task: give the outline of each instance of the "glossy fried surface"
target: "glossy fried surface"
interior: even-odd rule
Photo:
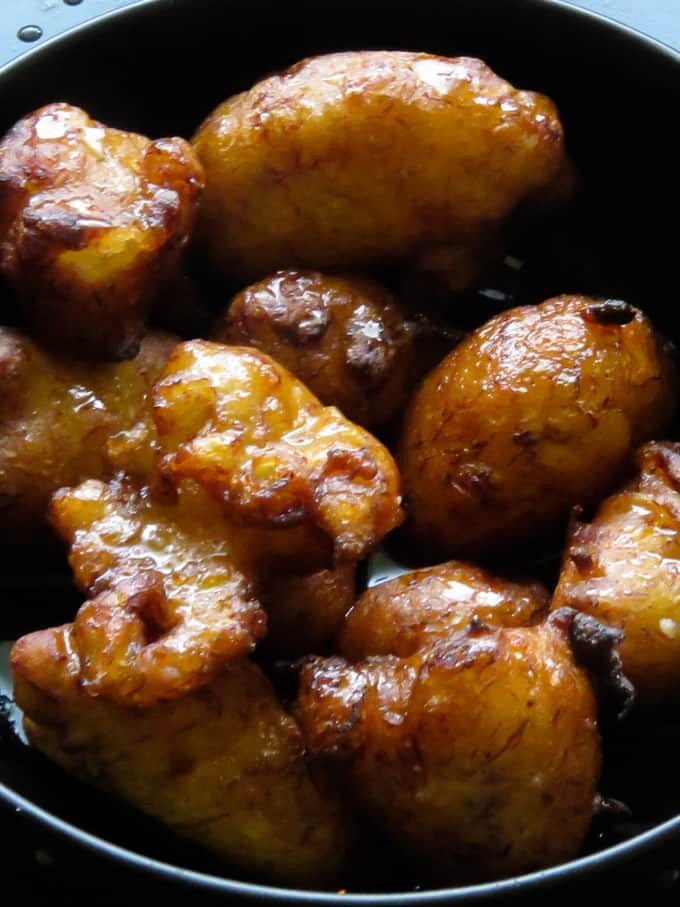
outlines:
[[[418,379],[447,352],[452,343],[427,319],[410,317],[387,290],[365,278],[328,276],[319,272],[289,270],[278,272],[248,287],[236,296],[215,327],[214,338],[228,344],[254,346],[270,355],[294,374],[326,405],[337,406],[346,417],[372,430],[383,428],[400,413]]]
[[[607,493],[628,465],[635,445],[666,431],[677,397],[677,376],[662,340],[642,312],[618,300],[595,301],[583,296],[560,296],[538,305],[511,309],[495,317],[467,337],[430,373],[414,396],[404,422],[398,458],[409,508],[411,536],[429,555],[432,550],[455,556],[471,556],[534,539],[566,522],[571,506],[592,504]]]
[[[176,347],[152,393],[153,411],[161,454],[160,469],[166,480],[176,484],[188,478],[197,482],[222,504],[229,520],[241,526],[263,529],[308,529],[331,542],[336,562],[353,562],[365,556],[402,519],[397,468],[388,451],[369,433],[345,419],[336,408],[322,406],[306,387],[277,362],[258,350],[192,340]]]
[[[354,563],[334,568],[301,575],[281,575],[277,570],[263,583],[258,586],[258,595],[267,614],[267,635],[263,644],[266,651],[279,657],[294,657],[327,651],[345,616],[354,602],[356,570]]]
[[[206,191],[197,233],[199,244],[220,271],[247,279],[258,278],[281,267],[348,269],[410,256],[425,248],[486,233],[524,197],[554,192],[554,182],[562,182],[565,157],[561,125],[554,105],[546,97],[515,89],[477,59],[450,59],[420,53],[367,51],[310,58],[224,102],[203,122],[192,143],[206,171]]]
[[[121,358],[127,356],[139,340],[156,288],[173,272],[192,225],[203,182],[202,170],[189,145],[180,138],[151,139],[103,126],[77,107],[55,102],[21,119],[0,142],[0,269],[17,292],[29,316],[33,330],[47,340],[83,358]]]
[[[550,601],[548,591],[538,582],[515,582],[497,577],[482,569],[468,563],[452,561],[447,563],[410,572],[367,589],[358,599],[343,624],[337,640],[337,651],[351,661],[358,661],[376,655],[393,655],[407,657],[440,639],[444,640],[465,629],[473,622],[493,627],[525,626],[538,623],[549,610]]]
[[[526,628],[467,630],[407,658],[380,656],[352,665],[340,658],[312,659],[302,673],[297,713],[309,751],[334,769],[337,781],[361,810],[382,827],[402,851],[426,864],[442,882],[504,877],[556,864],[575,856],[589,826],[601,760],[595,701],[587,676],[575,665],[565,630],[557,621]]]
[[[45,534],[47,509],[51,494],[60,487],[110,474],[111,466],[106,448],[110,436],[126,429],[136,422],[145,406],[148,393],[177,340],[169,335],[149,334],[143,340],[138,355],[132,360],[111,364],[78,361],[49,351],[14,329],[0,327],[0,538],[4,545],[16,546],[38,541]]]
[[[677,699],[680,692],[680,474],[680,444],[651,443],[642,447],[637,455],[638,475],[601,504],[591,522],[572,524],[553,607],[567,605],[592,615],[600,621],[624,631],[624,638],[620,650],[624,668],[642,702],[651,703]]]
[[[90,597],[79,610],[68,638],[79,658],[79,684],[89,695],[106,697],[125,707],[146,707],[164,699],[175,698],[211,682],[227,661],[250,652],[266,630],[265,616],[255,596],[253,574],[241,540],[233,536],[214,502],[197,490],[182,488],[176,501],[166,505],[153,500],[148,488],[139,489],[121,477],[108,483],[90,480],[73,489],[63,489],[52,499],[51,516],[54,526],[70,546],[69,560],[77,585]]]
[[[25,713],[24,727],[31,744],[78,778],[123,799],[168,826],[174,832],[212,850],[230,864],[272,882],[308,886],[331,882],[344,861],[350,835],[348,824],[335,795],[316,789],[305,764],[300,733],[293,719],[282,709],[268,681],[255,665],[241,658],[230,662],[210,687],[140,712],[87,695],[78,684],[80,674],[67,627],[27,635],[14,646],[12,657],[16,701]]]

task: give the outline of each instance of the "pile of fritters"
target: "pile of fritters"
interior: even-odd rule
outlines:
[[[355,884],[356,855],[384,839],[425,878],[440,884],[504,877],[553,865],[578,855],[594,814],[602,759],[599,714],[606,707],[625,717],[637,689],[639,709],[672,701],[680,690],[680,445],[662,440],[673,423],[678,383],[673,350],[644,313],[623,301],[572,294],[502,311],[464,336],[458,305],[500,256],[515,213],[537,221],[568,206],[578,184],[554,104],[541,95],[515,89],[478,60],[401,52],[363,52],[308,59],[218,106],[192,139],[151,139],[106,127],[64,102],[28,114],[0,141],[0,272],[6,284],[6,327],[0,328],[0,534],[4,555],[45,565],[65,541],[75,584],[85,598],[69,624],[24,635],[11,651],[16,697],[30,743],[75,776],[120,797],[257,879],[311,887]],[[507,569],[564,542],[568,537],[557,589]],[[357,594],[367,559],[384,542],[412,568]],[[180,325],[182,339],[158,329]]]

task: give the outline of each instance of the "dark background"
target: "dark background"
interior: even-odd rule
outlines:
[[[19,899],[31,905],[80,905],[91,903],[104,906],[134,905],[153,899],[171,905],[188,903],[197,905],[225,903],[226,897],[201,895],[189,889],[179,890],[158,879],[151,879],[75,846],[34,825],[23,816],[0,804],[0,905],[13,904]],[[530,906],[548,901],[553,905],[579,900],[583,906],[619,901],[623,904],[645,899],[646,907],[680,904],[680,846],[679,842],[616,870],[556,891],[543,892],[530,900],[526,896],[505,902]],[[0,0],[0,64],[71,27],[110,10],[130,5],[141,0]],[[576,5],[608,15],[676,47],[680,47],[680,0],[580,0]],[[38,26],[33,42],[22,41],[17,35],[24,26]]]

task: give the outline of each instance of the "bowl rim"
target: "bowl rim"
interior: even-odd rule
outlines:
[[[186,868],[144,855],[89,832],[45,809],[0,780],[0,799],[17,813],[21,813],[85,849],[172,882],[200,887],[214,894],[222,894],[262,902],[294,903],[308,905],[428,905],[483,901],[491,896],[508,896],[521,893],[532,893],[542,887],[584,876],[589,876],[643,854],[680,836],[680,813],[629,839],[601,850],[542,870],[485,883],[425,890],[382,893],[353,893],[293,888],[243,881]],[[156,7],[177,7],[176,0],[138,0],[132,3],[85,20],[26,50],[0,67],[0,95],[4,79],[13,72],[34,65],[56,45],[76,39],[84,32],[109,28],[114,20],[127,18],[132,19]],[[665,56],[671,63],[680,64],[680,49],[620,21],[564,0],[511,0],[517,5],[532,8],[547,7],[592,27],[612,31],[647,47],[648,51]],[[395,0],[395,6],[401,5],[401,0]],[[369,6],[374,0],[364,0]],[[235,4],[242,0],[229,0]]]

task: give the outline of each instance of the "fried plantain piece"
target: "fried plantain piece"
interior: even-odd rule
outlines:
[[[319,272],[288,270],[278,272],[238,293],[216,324],[213,335],[216,340],[229,344],[254,346],[268,354],[291,371],[326,405],[336,406],[350,419],[371,430],[383,429],[402,411],[416,383],[454,345],[450,335],[425,316],[409,316],[390,293],[378,284],[365,278],[328,276]]]
[[[107,483],[90,480],[73,489],[62,489],[52,498],[51,517],[55,528],[70,545],[70,562],[78,588],[91,597],[80,607],[69,635],[80,661],[80,686],[90,695],[107,697],[123,707],[147,707],[161,700],[175,698],[210,682],[229,659],[249,653],[266,631],[265,616],[256,599],[250,557],[243,551],[243,540],[226,525],[218,506],[199,489],[186,485],[170,505],[153,500],[148,488],[138,488],[122,476]]]
[[[358,661],[376,655],[393,655],[407,657],[438,640],[450,638],[457,631],[466,629],[472,622],[494,627],[528,626],[537,623],[548,614],[551,596],[539,582],[515,582],[495,576],[484,570],[468,563],[453,561],[439,565],[409,572],[368,589],[358,599],[343,624],[337,639],[337,651],[351,661]]]
[[[333,771],[338,782],[362,812],[376,822],[405,853],[423,863],[438,881],[494,879],[550,866],[576,856],[591,820],[601,758],[596,703],[587,675],[575,662],[570,645],[569,621],[561,611],[543,624],[520,628],[471,628],[440,640],[408,658],[377,656],[352,666],[342,658],[312,659],[303,670],[296,712],[309,750]]]
[[[592,505],[608,492],[629,466],[635,446],[663,432],[670,423],[677,399],[677,373],[667,345],[642,312],[622,301],[564,295],[537,305],[511,309],[498,315],[467,337],[431,372],[414,395],[403,424],[398,459],[409,510],[409,535],[423,553],[470,557],[528,543],[562,530],[574,505]]]
[[[197,229],[197,243],[224,274],[255,280],[282,267],[337,269],[360,268],[415,255],[421,250],[487,235],[524,197],[556,194],[555,183],[562,184],[567,171],[561,124],[555,107],[545,96],[516,90],[479,60],[465,58],[452,59],[420,53],[366,50],[310,58],[224,102],[201,125],[192,143],[206,171],[206,192]]]
[[[176,343],[176,338],[163,334],[149,334],[142,341],[139,353],[133,360],[112,364],[97,364],[69,359],[44,348],[13,329],[0,327],[0,538],[4,547],[18,548],[30,544],[34,555],[41,541],[49,543],[46,515],[51,494],[60,487],[77,483],[86,478],[108,476],[112,470],[107,448],[108,437],[133,426],[145,407],[148,393]]]
[[[87,694],[80,684],[81,671],[71,638],[72,629],[68,626],[29,634],[16,643],[11,654],[15,700],[24,712],[24,728],[31,744],[76,777],[121,798],[168,826],[172,831],[207,848],[236,868],[272,882],[308,886],[333,882],[345,859],[353,832],[337,796],[314,785],[306,765],[299,729],[277,700],[269,682],[256,666],[243,658],[230,661],[209,687],[144,710],[130,709]]]
[[[643,445],[637,454],[638,475],[602,503],[589,523],[573,522],[552,607],[569,606],[591,615],[602,622],[623,631],[624,639],[620,648],[624,669],[634,685],[640,701],[647,705],[677,700],[680,693],[680,457],[680,445],[668,441]]]
[[[177,346],[151,395],[160,456],[159,467],[164,479],[174,485],[188,479],[196,481],[222,504],[229,520],[237,525],[259,529],[288,529],[311,530],[318,537],[331,543],[336,563],[354,562],[366,556],[402,518],[397,468],[388,451],[369,433],[345,419],[336,408],[322,406],[306,387],[275,361],[258,350],[193,340]]]
[[[202,169],[186,141],[175,137],[156,140],[110,128],[91,119],[84,111],[64,103],[53,103],[19,120],[0,143],[0,270],[15,289],[36,334],[82,358],[124,358],[134,354],[157,288],[174,270],[191,229],[203,182]]]

